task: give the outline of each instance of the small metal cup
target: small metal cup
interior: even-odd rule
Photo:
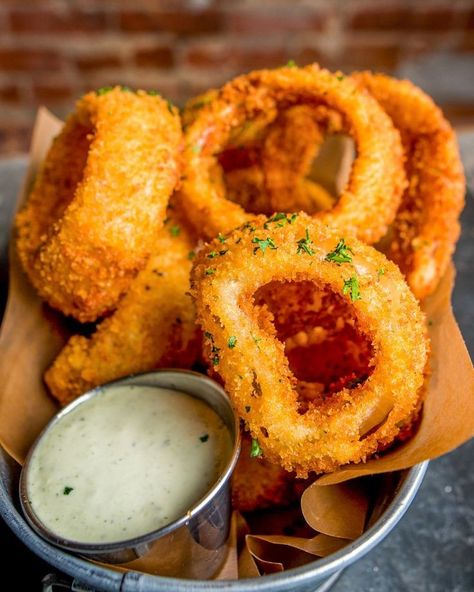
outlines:
[[[240,450],[240,438],[239,421],[224,390],[214,381],[201,374],[182,370],[161,370],[153,372],[135,375],[112,382],[87,392],[60,411],[48,424],[38,438],[29,453],[20,477],[20,501],[27,520],[33,529],[46,540],[59,547],[98,561],[114,564],[134,563],[133,568],[163,576],[198,579],[210,579],[219,571],[227,555],[231,513],[230,494],[230,478],[238,458]],[[153,386],[182,391],[204,401],[219,415],[229,429],[233,443],[233,450],[230,460],[216,483],[186,514],[166,526],[141,536],[119,542],[100,544],[83,544],[60,537],[43,525],[33,511],[27,495],[27,477],[29,462],[36,447],[44,435],[69,412],[104,390],[117,385]]]

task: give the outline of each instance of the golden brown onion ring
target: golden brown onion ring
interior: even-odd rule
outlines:
[[[30,279],[42,297],[52,306],[82,321],[91,321],[113,309],[151,253],[156,234],[164,219],[168,199],[178,181],[180,169],[178,156],[181,144],[181,129],[177,110],[160,97],[141,91],[134,93],[118,87],[101,93],[91,92],[78,101],[76,109],[51,147],[24,209],[18,214],[17,221],[19,256]]]
[[[146,266],[132,282],[128,291],[113,314],[99,324],[96,331],[89,337],[76,335],[71,338],[46,373],[45,380],[52,394],[62,404],[66,404],[84,392],[96,386],[132,373],[147,371],[160,367],[191,367],[197,356],[198,341],[194,307],[189,295],[190,253],[194,243],[182,220],[176,217],[176,210],[171,210],[165,227],[160,230],[154,246],[154,250]]]
[[[192,272],[192,293],[196,302],[198,321],[205,332],[210,362],[222,378],[226,389],[253,437],[258,439],[267,459],[305,477],[309,471],[330,471],[345,463],[365,461],[366,457],[394,441],[401,427],[419,406],[428,350],[423,314],[396,265],[388,261],[384,255],[354,238],[347,237],[345,245],[351,249],[340,249],[341,233],[303,214],[255,220],[227,236],[224,242],[216,239],[198,255]],[[362,333],[370,340],[373,352],[372,373],[364,383],[353,389],[344,388],[317,404],[309,402],[301,415],[295,384],[282,344],[260,315],[253,298],[258,290],[274,281],[310,282],[343,296]]]
[[[204,237],[212,238],[219,232],[225,232],[247,221],[250,217],[241,207],[225,198],[221,184],[213,185],[211,172],[216,162],[216,155],[222,151],[228,142],[231,130],[264,113],[287,108],[299,104],[322,105],[340,112],[356,144],[357,154],[348,183],[335,207],[329,211],[320,212],[314,215],[328,224],[335,224],[344,231],[354,233],[367,242],[375,242],[384,234],[396,211],[405,181],[402,163],[402,149],[398,133],[387,116],[372,97],[358,88],[354,81],[331,73],[314,65],[303,69],[291,68],[257,71],[233,80],[222,88],[215,99],[199,110],[196,119],[187,129],[185,139],[185,171],[181,195],[183,204],[196,230]]]
[[[406,156],[406,168],[408,183],[393,225],[387,255],[399,265],[415,295],[421,299],[432,293],[446,269],[460,233],[459,216],[464,204],[465,184],[462,165],[454,131],[432,99],[411,82],[394,79],[385,75],[363,72],[352,75],[356,81],[371,93],[390,117],[400,132]]]

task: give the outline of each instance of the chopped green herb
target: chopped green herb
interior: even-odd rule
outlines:
[[[343,294],[351,293],[350,294],[351,301],[356,301],[361,299],[360,292],[360,288],[359,283],[357,277],[353,276],[347,280],[344,280],[343,290]]]
[[[194,259],[196,255],[195,251],[191,250],[190,252],[189,250],[188,257],[187,255],[188,259],[188,260],[192,260]]]
[[[148,90],[147,93],[148,95],[155,96],[160,96],[160,92],[159,94],[158,91],[154,90]]]
[[[277,227],[284,227],[287,223],[292,224],[299,215],[295,213],[290,216],[284,213],[280,212],[276,213],[271,217],[264,223],[264,228],[268,230],[268,225],[275,222]]]
[[[209,438],[209,434],[205,434],[199,437],[200,441],[204,443],[205,442],[207,442]]]
[[[212,259],[218,256],[218,253],[215,251],[210,252],[207,256],[207,258]]]
[[[258,246],[254,248],[254,254],[260,249],[264,254],[266,250],[268,248],[269,248],[273,250],[277,249],[277,247],[274,242],[272,238],[268,237],[265,239],[261,239],[257,237],[252,238],[252,243],[259,245]]]
[[[263,455],[263,451],[257,439],[252,438],[251,448],[250,455],[251,458],[261,457]]]
[[[212,275],[214,274],[216,270],[213,268],[207,268],[205,271],[205,275]]]
[[[235,347],[237,340],[238,339],[234,336],[230,336],[228,340],[228,346],[231,350],[232,349]]]
[[[297,67],[297,63],[292,59],[291,59],[287,62],[286,67],[290,68],[294,68]]]
[[[174,115],[174,106],[172,102],[168,100],[167,101],[167,107],[169,112],[173,115]]]
[[[336,77],[338,81],[341,81],[345,79],[345,76],[342,74],[337,74]]]
[[[313,242],[310,238],[308,229],[306,229],[305,236],[305,238],[299,239],[297,242],[297,254],[306,253],[310,255],[314,255],[315,253],[313,249],[311,248],[311,244],[313,244]]]
[[[64,495],[68,495],[72,492],[74,488],[69,486],[65,486],[63,492]]]
[[[204,332],[204,336],[208,339],[212,341],[213,341],[213,335],[209,332],[205,331],[207,332]]]
[[[253,232],[257,229],[256,228],[253,224],[252,225],[249,221],[242,226],[242,230],[244,230],[248,229],[250,233],[251,232]]]
[[[377,273],[378,277],[379,277],[385,274],[385,269],[383,268],[381,268],[377,270]]]
[[[176,226],[172,226],[169,230],[170,230],[170,234],[175,237],[179,236],[181,230],[179,226],[175,225]]]
[[[217,237],[217,238],[221,243],[225,243],[227,239],[227,237],[223,235],[220,232]]]
[[[351,248],[346,245],[344,238],[341,238],[338,243],[335,249],[327,254],[325,258],[326,261],[337,263],[339,265],[343,263],[352,263],[352,256],[353,252]]]
[[[104,95],[113,90],[113,87],[111,86],[105,86],[96,90],[96,93],[99,97],[100,96]]]
[[[198,145],[194,145],[192,148],[192,152],[195,154],[199,154],[201,152],[202,148],[202,146]]]
[[[125,85],[121,85],[120,88],[122,92],[133,92],[133,90],[129,87]]]
[[[428,326],[431,327],[432,327],[434,323],[433,324],[433,320],[428,320]]]
[[[254,337],[256,336],[252,335],[251,334],[252,338],[257,345],[262,341],[262,338]]]

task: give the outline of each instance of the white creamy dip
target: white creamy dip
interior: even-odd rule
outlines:
[[[26,490],[32,509],[42,523],[59,536],[82,543],[101,543],[121,541],[145,534],[168,524],[186,513],[215,483],[231,457],[232,443],[229,431],[219,416],[205,403],[185,393],[151,386],[114,386],[84,402],[67,414],[50,429],[40,441],[31,458],[27,474]]]

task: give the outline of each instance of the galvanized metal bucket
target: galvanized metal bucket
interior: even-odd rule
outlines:
[[[405,471],[398,473],[393,489],[387,497],[383,510],[379,517],[361,537],[339,551],[325,558],[317,560],[307,565],[280,573],[259,578],[225,581],[186,580],[154,576],[135,572],[121,573],[91,563],[59,549],[47,543],[30,528],[21,514],[18,492],[20,466],[0,448],[0,514],[16,535],[35,553],[43,559],[79,582],[99,591],[128,592],[211,592],[219,591],[258,592],[270,591],[313,592],[327,590],[337,577],[337,573],[363,556],[384,539],[404,515],[415,496],[423,480],[428,464],[425,462]]]

